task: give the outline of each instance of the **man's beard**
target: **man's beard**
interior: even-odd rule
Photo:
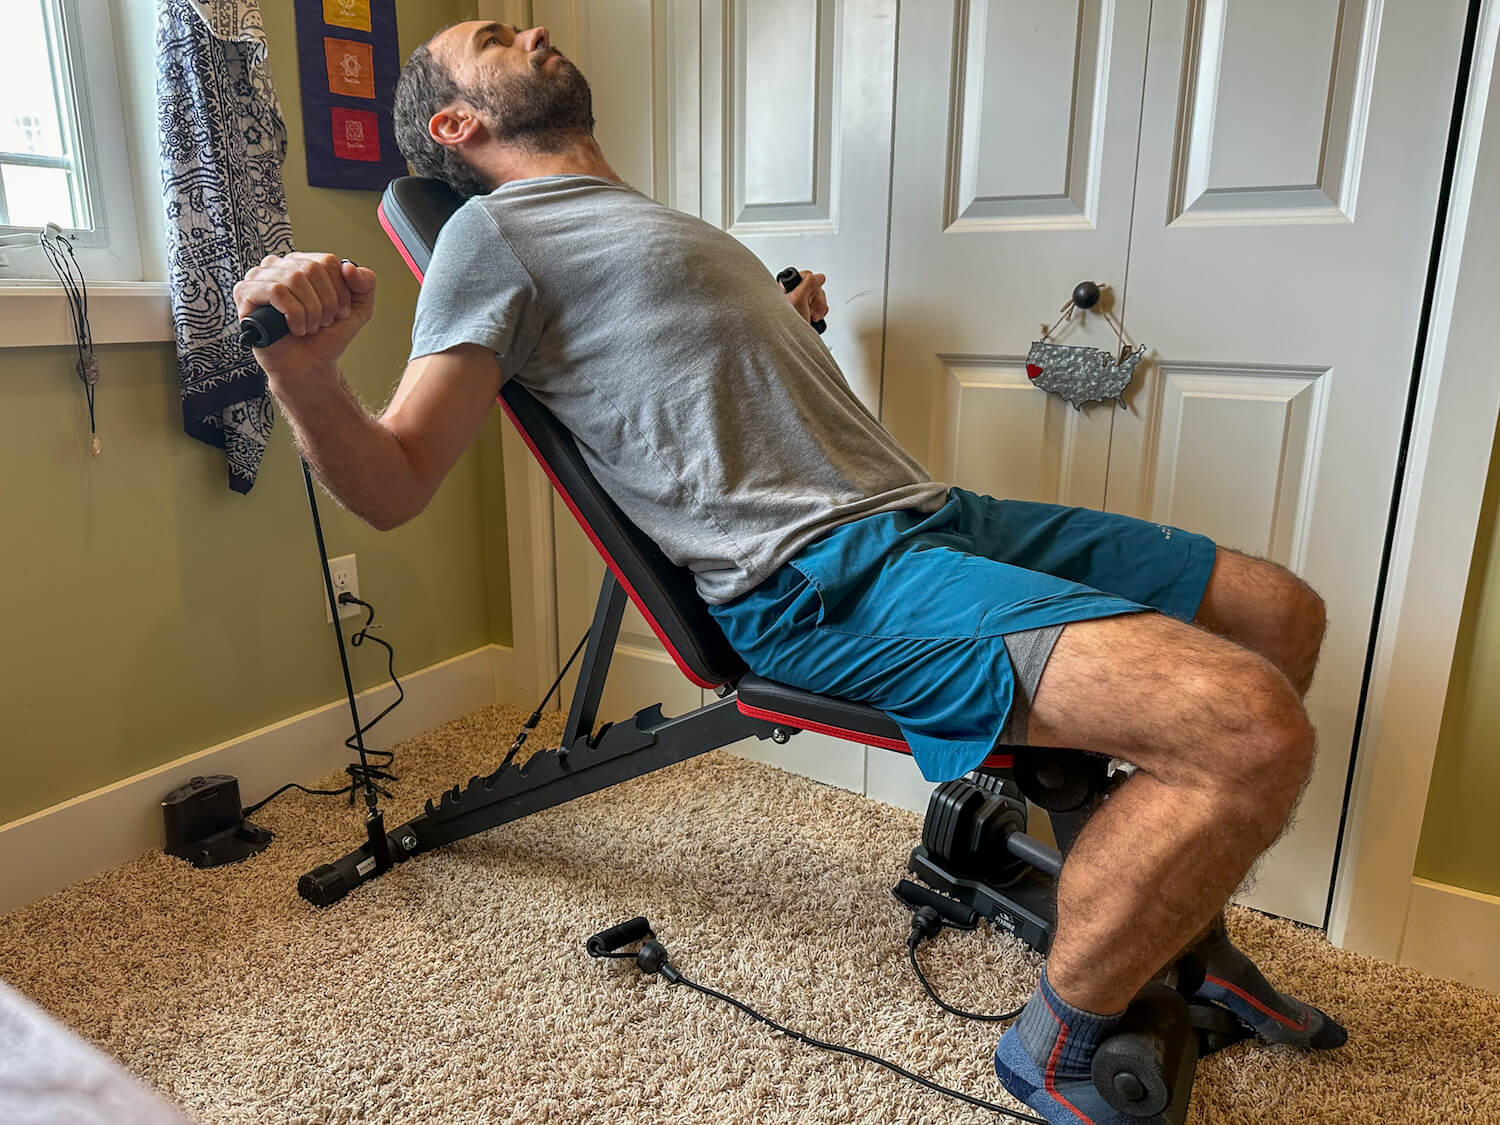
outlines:
[[[590,87],[581,72],[566,58],[557,66],[546,70],[548,60],[560,52],[548,47],[528,59],[528,73],[488,75],[467,92],[467,99],[489,119],[488,123],[498,140],[537,153],[554,153],[570,147],[582,136],[592,135],[594,123]]]

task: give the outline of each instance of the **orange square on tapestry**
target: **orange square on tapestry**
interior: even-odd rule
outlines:
[[[371,32],[370,0],[323,0],[323,13],[325,23]]]
[[[324,41],[330,93],[340,95],[371,99],[375,98],[372,46],[366,43],[326,37]]]

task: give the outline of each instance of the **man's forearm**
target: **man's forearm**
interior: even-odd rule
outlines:
[[[406,453],[397,437],[366,410],[343,380],[335,365],[315,373],[309,372],[285,386],[272,379],[270,388],[292,427],[297,444],[320,482],[347,508],[378,530],[387,530],[417,515],[428,499]]]

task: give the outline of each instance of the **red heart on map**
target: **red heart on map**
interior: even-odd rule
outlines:
[[[1042,372],[1042,367],[1034,364],[1028,364],[1026,368],[1029,379],[1036,379]]]

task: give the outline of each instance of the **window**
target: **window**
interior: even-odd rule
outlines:
[[[0,0],[6,8],[6,65],[0,69],[0,236],[23,235],[55,222],[72,241],[89,280],[137,281],[142,277],[136,217],[124,131],[108,0]],[[0,253],[0,279],[49,278],[52,274],[39,248],[7,246]]]

